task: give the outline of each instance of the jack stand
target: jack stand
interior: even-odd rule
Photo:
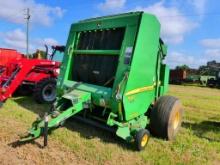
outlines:
[[[49,114],[45,113],[44,120],[44,146],[45,148],[48,144],[48,115]]]

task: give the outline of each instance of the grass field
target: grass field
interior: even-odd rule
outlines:
[[[163,165],[170,164],[195,164],[199,165],[206,164],[220,164],[220,90],[206,88],[187,86],[171,86],[169,94],[180,98],[184,106],[184,119],[182,127],[175,141],[169,142],[152,137],[146,149],[142,152],[135,152],[133,146],[128,145],[110,133],[72,120],[67,122],[64,127],[58,129],[52,132],[49,138],[49,146],[44,149],[41,148],[42,138],[39,139],[32,143],[16,146],[15,143],[19,138],[18,134],[25,132],[27,129],[36,118],[37,114],[42,113],[48,110],[49,105],[37,105],[31,98],[19,97],[8,100],[0,112],[0,164],[45,164],[49,163],[58,164],[146,164],[159,164]]]

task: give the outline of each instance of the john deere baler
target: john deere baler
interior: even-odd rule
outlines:
[[[72,25],[70,31],[60,75],[58,81],[58,96],[56,102],[53,104],[51,112],[46,116],[46,120],[39,119],[33,123],[33,127],[29,130],[29,134],[24,140],[30,140],[38,137],[45,132],[45,122],[48,122],[46,129],[58,126],[72,116],[85,122],[113,131],[121,138],[129,142],[134,141],[138,150],[142,150],[146,145],[149,139],[150,133],[156,136],[170,140],[174,138],[181,124],[182,112],[182,108],[179,100],[171,96],[162,96],[168,91],[168,86],[169,68],[163,61],[167,54],[167,50],[166,46],[160,38],[160,24],[157,18],[153,15],[139,12],[123,14],[97,18],[81,21]]]

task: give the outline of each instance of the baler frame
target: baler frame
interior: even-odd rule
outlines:
[[[160,25],[155,16],[141,12],[135,13],[131,13],[98,18],[81,21],[71,26],[70,34],[67,43],[67,47],[61,68],[61,73],[58,79],[58,97],[53,106],[52,111],[49,116],[48,126],[55,127],[71,116],[78,115],[82,115],[84,119],[89,118],[94,119],[103,124],[116,129],[116,134],[123,139],[129,142],[135,140],[138,150],[143,149],[147,143],[150,135],[146,128],[151,122],[151,111],[162,111],[160,104],[168,99],[171,103],[165,106],[169,118],[165,119],[171,121],[169,114],[176,118],[180,116],[177,121],[177,126],[175,130],[170,128],[172,134],[167,130],[162,137],[172,139],[175,135],[181,123],[180,119],[182,114],[182,110],[177,99],[170,97],[158,98],[165,94],[168,89],[169,69],[162,61],[168,52],[166,46],[160,38]],[[29,140],[34,139],[43,134],[44,126],[42,118],[29,132],[28,136],[24,140]],[[115,75],[111,74],[105,70],[106,64],[111,68],[114,63],[113,59],[116,55],[118,59]],[[114,81],[113,84],[105,87],[105,82]],[[153,117],[152,121],[158,120],[158,113]],[[106,37],[109,35],[118,38],[117,42],[113,38]],[[109,77],[102,77],[104,69],[104,73],[110,75]],[[96,57],[96,63],[92,65],[94,57]],[[166,121],[167,127],[173,124]],[[80,109],[76,109],[75,105],[80,105]],[[65,108],[59,108],[62,103]],[[109,60],[113,63],[104,63]],[[120,34],[124,29],[124,35]],[[72,109],[72,113],[69,113],[69,109]],[[66,116],[61,114],[68,113]],[[114,73],[114,70],[109,71]],[[112,38],[113,42],[110,42]],[[114,76],[112,81],[112,75]]]

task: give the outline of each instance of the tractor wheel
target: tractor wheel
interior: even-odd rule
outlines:
[[[144,149],[148,143],[150,136],[150,135],[149,131],[145,129],[143,129],[139,130],[136,134],[135,139],[135,145],[137,150],[140,151]]]
[[[163,96],[158,99],[153,108],[151,111],[150,118],[150,129],[152,134],[158,137],[163,138],[169,140],[173,140],[175,137],[181,125],[182,120],[183,112],[182,106],[180,102],[177,98],[170,96]]]
[[[56,79],[52,78],[48,78],[44,79],[39,82],[35,85],[34,94],[33,92],[34,99],[37,101],[35,102],[42,103],[52,103],[56,98]]]

